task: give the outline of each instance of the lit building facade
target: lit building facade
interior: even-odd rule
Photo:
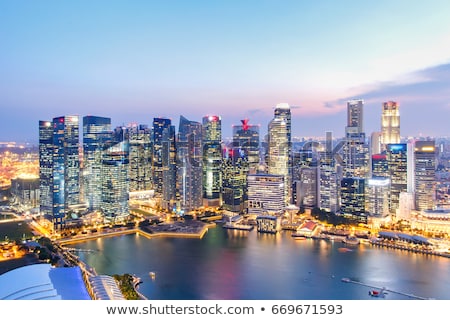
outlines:
[[[65,217],[69,210],[69,206],[79,204],[80,200],[80,172],[79,149],[79,120],[78,116],[61,116],[53,119],[53,214],[52,212],[54,228],[61,229],[64,223]]]
[[[318,186],[319,168],[315,166],[316,167],[301,167],[299,172],[300,178],[299,180],[296,180],[296,187],[297,201],[296,205],[299,207],[315,208],[314,207],[318,206]]]
[[[171,120],[164,118],[154,118],[153,122],[152,139],[152,170],[153,186],[158,198],[159,197],[162,198],[163,190],[164,179],[163,174],[164,169],[163,164],[163,139],[164,131],[168,130],[171,126]]]
[[[39,190],[40,196],[39,200],[40,214],[49,217],[53,214],[53,123],[50,121],[39,121]]]
[[[414,174],[415,178],[415,209],[419,211],[434,209],[436,186],[436,155],[435,140],[430,141],[416,141],[415,144],[414,158],[415,170]]]
[[[343,146],[343,177],[357,177],[364,178],[368,176],[369,170],[369,159],[368,144],[366,143],[365,134],[363,130],[363,108],[364,104],[363,100],[352,100],[347,102],[347,125],[345,129],[346,140]]]
[[[375,178],[383,178],[389,177],[388,163],[386,154],[375,154],[371,156],[372,173],[372,177]]]
[[[372,178],[367,180],[366,194],[367,196],[367,205],[366,210],[369,216],[374,217],[385,217],[389,215],[389,202],[390,182],[390,178],[378,177],[376,178]]]
[[[400,144],[400,119],[399,104],[393,101],[389,101],[382,104],[382,111],[381,124],[382,134],[381,141],[383,146],[386,146],[388,144]]]
[[[248,214],[265,215],[274,215],[282,213],[285,207],[284,196],[285,189],[284,186],[284,176],[280,175],[260,174],[249,174],[247,178],[248,188]]]
[[[232,148],[241,150],[245,153],[248,160],[249,172],[253,174],[257,172],[260,161],[260,138],[259,133],[260,129],[258,125],[250,125],[248,119],[243,119],[245,120],[241,120],[241,125],[233,125],[233,137]]]
[[[390,197],[389,208],[391,213],[395,213],[399,207],[399,200],[401,192],[407,192],[408,178],[408,163],[407,144],[387,144],[386,147],[386,151],[388,166],[389,177],[391,182],[390,189]]]
[[[202,122],[203,162],[202,168],[203,174],[202,182],[203,188],[203,203],[205,207],[219,207],[222,203],[221,195],[222,187],[222,148],[221,117],[212,115],[214,116],[207,116],[203,117]]]
[[[320,208],[326,211],[337,213],[339,208],[339,191],[340,187],[338,174],[336,166],[336,161],[333,153],[332,136],[331,132],[326,132],[326,142],[325,151],[319,152],[319,159],[318,163],[319,169],[318,176],[319,182],[318,203]]]
[[[152,130],[145,125],[139,125],[135,124],[128,127],[129,145],[129,166],[130,192],[150,190],[153,190],[152,175],[151,131]]]
[[[177,151],[175,141],[175,127],[171,125],[163,130],[162,141],[162,160],[163,176],[162,197],[162,201],[163,208],[174,212],[178,211],[177,205],[177,201],[178,197],[176,185],[177,177],[177,170],[176,163]]]
[[[101,176],[102,154],[105,148],[105,144],[112,139],[111,124],[111,118],[92,116],[85,116],[83,119],[83,177],[85,200],[90,210],[96,210],[100,209],[101,203]]]
[[[284,178],[284,200],[286,205],[292,203],[292,153],[291,130],[291,114],[290,107],[287,103],[277,104],[274,113],[274,117],[270,122],[268,126],[268,173],[274,175],[282,175]]]
[[[249,171],[248,154],[242,148],[232,148],[234,147],[225,149],[223,158],[222,179],[222,200],[224,209],[232,212],[241,213],[246,209],[246,204],[248,195],[247,188],[247,176]]]
[[[123,221],[129,214],[129,167],[128,146],[127,141],[123,141],[111,146],[105,150],[102,155],[101,178],[101,209],[105,219],[108,221],[113,223]]]
[[[203,201],[202,190],[202,127],[201,123],[189,120],[182,116],[180,117],[177,140],[177,171],[178,169],[177,183],[180,200],[180,207],[182,211],[190,211],[202,206]]]
[[[340,213],[346,217],[354,219],[360,221],[364,223],[367,222],[367,213],[365,209],[365,179],[356,177],[350,177],[341,179],[341,202]]]
[[[40,184],[38,178],[18,177],[11,180],[11,192],[16,198],[18,203],[26,208],[34,208],[39,206],[40,192]]]

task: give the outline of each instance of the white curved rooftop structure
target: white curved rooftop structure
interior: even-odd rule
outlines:
[[[21,267],[0,275],[0,300],[92,300],[84,283],[80,267],[73,267],[57,268],[53,267],[49,264],[36,264],[22,267]]]
[[[104,275],[98,275],[89,279],[92,289],[94,295],[96,300],[125,300],[125,299],[120,290],[114,278],[110,276]]]

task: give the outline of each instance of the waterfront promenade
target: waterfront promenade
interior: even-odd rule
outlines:
[[[130,228],[125,227],[106,229],[99,232],[87,234],[82,234],[66,238],[57,239],[54,241],[60,245],[64,245],[88,241],[106,237],[112,237],[130,234],[138,234],[148,238],[166,237],[195,238],[202,239],[207,232],[209,228],[217,226],[215,223],[205,223],[197,221],[191,221],[187,223],[177,222],[139,228],[138,227]]]

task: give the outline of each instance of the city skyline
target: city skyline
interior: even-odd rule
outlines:
[[[267,126],[278,103],[288,103],[292,110],[292,136],[325,136],[325,131],[332,131],[335,137],[346,135],[341,124],[345,121],[347,100],[363,99],[365,104],[365,133],[380,131],[381,109],[384,102],[397,101],[402,119],[401,135],[447,136],[445,117],[439,116],[448,112],[450,95],[447,91],[450,51],[449,38],[450,22],[447,18],[450,13],[450,5],[443,0],[424,3],[406,1],[367,3],[350,2],[347,6],[327,0],[312,4],[293,1],[258,1],[215,3],[174,1],[169,4],[158,2],[91,2],[63,3],[50,1],[37,4],[32,2],[12,3],[0,1],[0,34],[5,50],[0,51],[0,106],[3,112],[0,122],[0,140],[37,142],[39,120],[67,114],[111,117],[113,126],[137,122],[150,125],[154,117],[166,117],[175,121],[181,115],[198,122],[203,116],[212,114],[222,116],[223,138],[231,138],[232,126],[247,118],[254,124],[260,124],[262,138],[267,132]]]

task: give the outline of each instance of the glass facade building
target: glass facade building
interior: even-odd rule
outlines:
[[[202,167],[203,173],[203,204],[207,207],[219,207],[222,203],[221,195],[222,191],[222,147],[221,118],[218,116],[205,116],[202,120],[203,163]]]
[[[202,206],[203,201],[202,188],[202,127],[201,123],[189,120],[180,115],[180,119],[177,138],[177,168],[178,174],[177,179],[177,183],[180,201],[180,207],[182,211],[190,211]]]
[[[102,155],[105,148],[105,144],[112,139],[111,124],[111,118],[92,116],[85,116],[83,119],[83,170],[82,179],[84,186],[85,202],[87,203],[90,210],[96,210],[100,209],[101,201],[101,175]]]
[[[69,206],[80,204],[80,172],[79,149],[79,120],[78,116],[61,116],[53,119],[53,214],[52,212],[54,228],[59,229],[63,227],[65,217],[69,210]]]
[[[292,203],[292,157],[291,124],[291,114],[290,107],[287,103],[277,104],[274,113],[274,118],[269,122],[268,129],[268,173],[274,175],[282,175],[284,178],[284,200],[286,205]]]

